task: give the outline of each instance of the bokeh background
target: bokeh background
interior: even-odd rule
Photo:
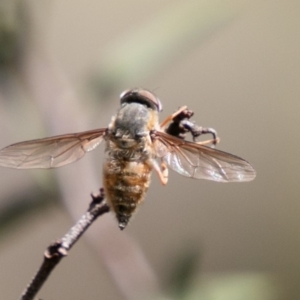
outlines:
[[[65,133],[77,132],[106,126],[119,105],[119,93],[130,87],[145,87],[155,92],[163,102],[162,119],[184,104],[195,111],[194,119],[198,124],[215,128],[221,138],[218,148],[240,156],[251,162],[257,171],[257,179],[251,183],[227,184],[192,180],[171,172],[168,185],[163,188],[155,175],[145,202],[124,232],[120,232],[111,213],[98,220],[55,270],[38,295],[42,299],[178,299],[247,300],[300,299],[300,225],[299,172],[300,166],[299,143],[300,79],[300,2],[296,0],[275,1],[231,0],[159,1],[153,0],[101,1],[97,0],[75,1],[34,1],[0,0],[0,148],[15,142]],[[15,170],[0,168],[0,299],[17,299],[41,263],[43,252],[50,243],[63,235],[87,208],[91,192],[96,192],[101,185],[103,150],[101,146],[76,163],[57,170]]]

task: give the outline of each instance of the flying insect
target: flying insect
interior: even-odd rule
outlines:
[[[112,118],[108,127],[78,133],[68,134],[22,142],[11,145],[0,150],[0,166],[21,169],[44,168],[57,168],[76,161],[95,148],[104,140],[106,144],[106,159],[103,169],[103,182],[108,204],[115,214],[121,230],[125,228],[136,209],[143,200],[150,183],[150,177],[153,170],[156,172],[162,184],[166,186],[168,179],[168,167],[181,175],[196,179],[205,179],[220,182],[242,182],[254,180],[256,172],[248,162],[239,157],[213,148],[206,145],[218,143],[218,139],[214,130],[201,127],[198,134],[211,133],[214,139],[200,142],[185,140],[178,132],[172,135],[172,125],[183,126],[185,131],[192,131],[192,123],[186,123],[174,122],[187,108],[183,107],[159,124],[158,114],[162,109],[162,105],[158,97],[146,89],[137,88],[123,92],[120,97],[121,106]]]

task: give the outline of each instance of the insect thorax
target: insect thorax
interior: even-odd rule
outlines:
[[[110,156],[114,156],[116,158],[122,158],[130,160],[141,159],[147,159],[149,155],[148,151],[146,150],[151,142],[149,135],[149,130],[152,126],[153,121],[153,111],[143,105],[136,103],[124,103],[121,107],[116,115],[112,119],[111,123],[109,124],[107,138],[107,150]]]

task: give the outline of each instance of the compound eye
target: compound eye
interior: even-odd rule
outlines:
[[[122,99],[130,95],[132,91],[133,90],[129,89],[124,91],[120,94],[120,99],[122,103]]]
[[[158,97],[157,97],[151,92],[147,90],[143,89],[142,89],[138,91],[139,96],[141,96],[146,99],[153,104],[154,104],[158,111],[161,111],[162,109],[162,105]]]
[[[120,94],[121,103],[128,103],[135,102],[144,104],[153,109],[160,111],[162,110],[162,105],[158,97],[157,97],[151,92],[145,89],[130,89],[132,90],[127,90]]]

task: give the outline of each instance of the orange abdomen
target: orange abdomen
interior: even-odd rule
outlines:
[[[120,229],[124,229],[126,226],[130,218],[138,206],[143,200],[150,183],[151,168],[151,164],[144,161],[130,161],[122,159],[117,159],[109,157],[104,167],[104,185],[109,205],[115,213],[118,220]]]

